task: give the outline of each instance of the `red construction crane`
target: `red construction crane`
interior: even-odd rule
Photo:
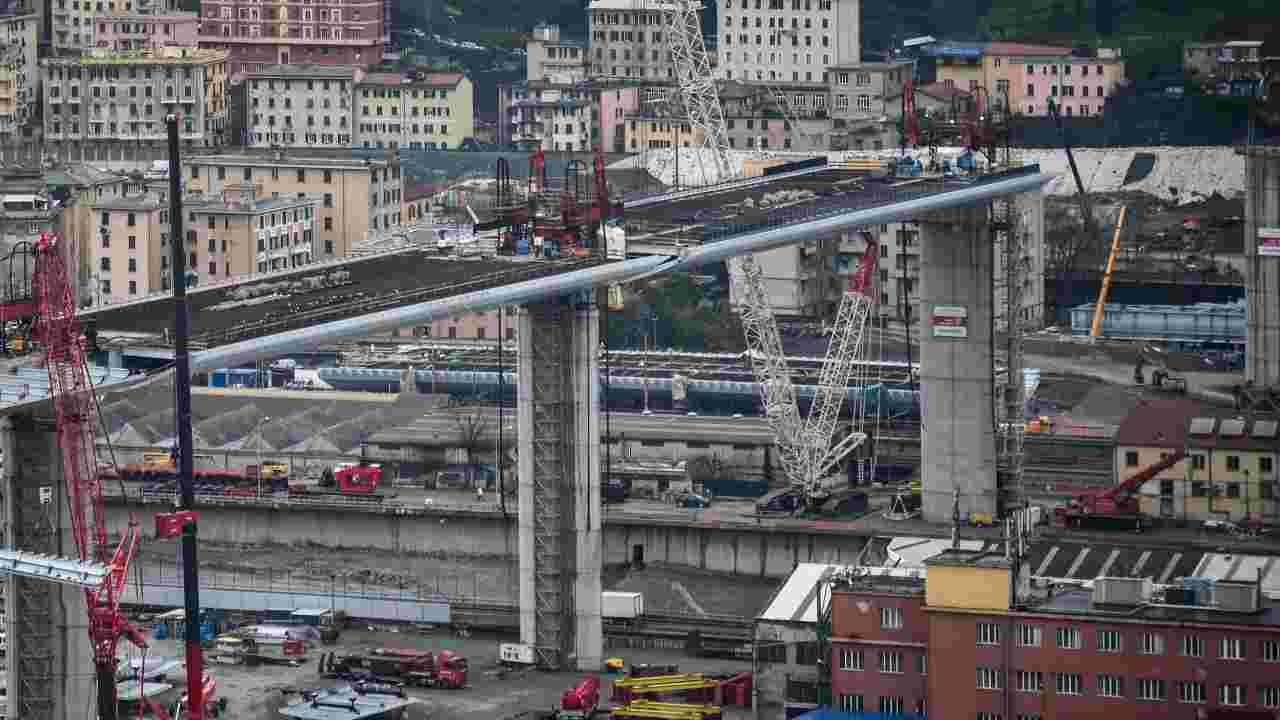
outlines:
[[[77,316],[75,297],[66,258],[57,236],[43,233],[37,244],[37,257],[34,279],[37,313],[33,336],[45,347],[51,397],[54,404],[73,533],[80,561],[105,563],[109,574],[99,587],[86,590],[88,625],[97,677],[98,713],[101,720],[116,720],[116,674],[118,641],[123,634],[140,649],[148,646],[142,635],[120,612],[120,600],[139,539],[138,525],[131,521],[119,544],[112,548],[108,543],[107,522],[103,505],[102,486],[96,458],[95,435],[97,404],[86,361],[85,342]]]
[[[1055,524],[1062,527],[1108,527],[1141,530],[1144,526],[1144,520],[1135,494],[1146,482],[1175,465],[1187,456],[1185,450],[1178,450],[1164,456],[1161,460],[1143,469],[1116,486],[1101,490],[1083,493],[1071,499],[1066,506],[1054,508]]]

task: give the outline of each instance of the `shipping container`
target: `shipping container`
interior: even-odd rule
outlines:
[[[526,665],[534,665],[536,662],[534,649],[533,645],[518,643],[501,643],[499,649],[499,661],[503,664]]]
[[[643,594],[634,592],[606,591],[602,593],[602,617],[606,618],[627,619],[635,619],[644,614]]]
[[[717,478],[703,481],[701,491],[704,495],[709,495],[715,498],[728,497],[757,498],[767,494],[769,488],[767,480],[760,478],[751,479],[731,478]]]

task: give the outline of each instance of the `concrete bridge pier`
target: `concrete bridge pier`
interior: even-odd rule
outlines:
[[[1246,194],[1244,251],[1246,262],[1247,332],[1245,379],[1260,387],[1280,385],[1280,258],[1275,255],[1280,239],[1273,237],[1280,228],[1280,148],[1260,146],[1244,150],[1245,157]]]
[[[3,575],[0,580],[3,591],[6,647],[7,717],[28,720],[61,720],[72,717],[96,716],[96,694],[91,645],[88,638],[85,599],[82,590],[41,579]],[[78,556],[69,518],[57,436],[51,422],[41,422],[28,412],[0,417],[0,447],[4,459],[0,485],[0,518],[4,547],[71,558]]]
[[[540,664],[549,668],[599,671],[602,662],[601,569],[600,425],[598,371],[598,312],[588,294],[554,299],[522,307],[519,312],[518,449],[520,641],[535,646]]]
[[[958,488],[961,520],[973,513],[996,513],[997,503],[992,363],[993,261],[986,205],[931,213],[917,219],[921,227],[920,370],[922,414],[922,514],[928,522],[949,522],[953,516],[953,494]]]

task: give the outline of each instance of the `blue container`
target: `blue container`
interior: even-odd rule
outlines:
[[[200,640],[203,642],[212,642],[216,635],[216,629],[213,623],[206,622],[200,624]]]
[[[168,639],[169,634],[167,625],[163,624],[155,624],[153,632],[156,640],[164,640]]]
[[[520,240],[516,245],[516,255],[530,255],[530,246],[528,240]]]

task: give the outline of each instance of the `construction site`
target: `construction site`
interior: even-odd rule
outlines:
[[[85,309],[77,300],[77,239],[48,234],[13,249],[3,270],[0,460],[3,464],[4,718],[393,720],[419,718],[787,718],[868,712],[948,719],[947,653],[974,645],[970,627],[939,640],[918,611],[1040,613],[1014,601],[1027,583],[1062,617],[1176,606],[1207,627],[1217,622],[1263,649],[1216,659],[1276,661],[1280,495],[1274,489],[1280,349],[1280,153],[1273,146],[1201,153],[1228,157],[1208,184],[1175,184],[1157,150],[1078,158],[1064,130],[1062,151],[1038,156],[1013,146],[1013,118],[997,104],[938,122],[916,112],[908,83],[898,152],[778,155],[731,151],[695,2],[675,2],[664,30],[679,74],[672,90],[646,99],[655,114],[690,124],[696,144],[644,152],[624,163],[666,185],[660,190],[620,189],[599,152],[549,178],[545,153],[496,164],[489,192],[452,235],[409,236],[363,256],[264,277]],[[656,327],[643,347],[609,348],[611,318],[676,275],[722,289],[742,344],[722,353],[658,347]],[[172,237],[183,237],[182,161],[175,118],[169,119]],[[1218,705],[1245,712],[1276,706],[1265,678],[1249,697],[1220,690]],[[1140,438],[1129,419],[1141,411],[1172,418]],[[858,591],[871,598],[844,617],[832,593]],[[1227,682],[1232,665],[1213,662],[1199,679]],[[864,643],[883,677],[862,681]]]

